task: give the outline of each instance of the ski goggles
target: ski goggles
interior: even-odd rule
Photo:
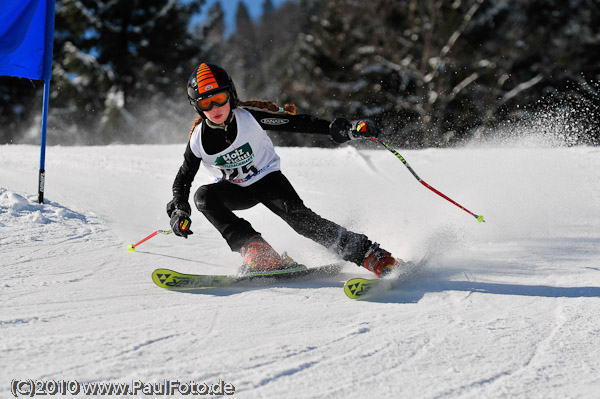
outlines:
[[[215,105],[220,107],[226,104],[229,100],[229,95],[227,91],[224,91],[196,100],[196,104],[199,109],[203,111],[208,111]]]

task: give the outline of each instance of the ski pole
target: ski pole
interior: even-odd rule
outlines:
[[[407,168],[416,179],[424,186],[440,196],[476,218],[479,223],[485,222],[483,215],[477,215],[467,209],[439,191],[428,184],[418,176],[402,155],[398,153],[395,149],[390,146],[385,142],[374,137],[370,137],[370,139],[379,143],[382,145],[395,155]]]
[[[135,248],[142,243],[157,235],[158,234],[163,234],[165,235],[170,234],[174,231],[172,230],[157,230],[146,237],[142,239],[142,240],[135,244],[131,244],[128,246],[128,250],[132,252],[135,251]]]

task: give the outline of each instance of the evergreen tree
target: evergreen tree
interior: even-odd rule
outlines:
[[[532,0],[374,0],[366,2],[351,0],[298,0],[275,8],[271,0],[262,1],[263,17],[254,23],[244,2],[238,2],[235,33],[226,38],[223,10],[218,2],[210,9],[208,19],[199,26],[189,27],[191,17],[199,11],[203,0],[57,0],[54,60],[49,119],[49,142],[98,144],[116,141],[181,141],[192,117],[183,93],[190,71],[201,61],[212,61],[225,67],[235,80],[241,99],[262,98],[298,105],[298,111],[332,119],[338,116],[373,119],[383,127],[389,141],[403,146],[441,146],[457,144],[474,136],[483,138],[504,121],[528,120],[539,110],[555,109],[570,116],[562,130],[574,130],[572,143],[598,143],[600,119],[600,8],[595,0],[550,1]],[[24,131],[30,115],[41,115],[41,84],[23,79],[0,77],[0,142],[15,142],[12,131]],[[328,145],[328,138],[305,135],[276,134],[273,140],[278,144]],[[38,142],[35,133],[25,141]],[[164,133],[173,131],[174,139]],[[32,125],[39,129],[39,119]]]
[[[0,144],[12,144],[24,142],[39,142],[39,131],[41,124],[41,117],[32,123],[32,116],[41,115],[42,105],[42,92],[39,87],[43,87],[43,83],[31,81],[27,79],[14,77],[0,76]],[[34,129],[36,125],[38,129],[30,133],[25,131],[29,129]]]
[[[273,12],[275,8],[273,4],[272,0],[265,0],[263,1],[262,10],[262,15],[263,19]]]
[[[234,79],[237,88],[241,98],[245,98],[247,91],[256,92],[256,78],[260,63],[260,49],[257,47],[255,26],[251,18],[246,4],[242,1],[240,1],[237,8],[235,21],[236,29],[227,42],[227,50],[224,55],[222,64]]]
[[[347,0],[305,0],[301,3],[307,11],[306,25],[301,34],[288,71],[290,80],[304,82],[288,86],[297,100],[314,109],[330,109],[329,118],[339,114],[360,118],[368,117],[377,121],[401,144],[428,146],[448,145],[469,138],[476,129],[510,118],[523,117],[524,106],[531,108],[550,91],[587,93],[587,101],[598,103],[598,92],[590,82],[598,78],[598,17],[599,9],[586,0],[570,2],[515,2],[468,0],[458,1],[379,0],[367,3]],[[574,92],[566,86],[575,84],[580,88]],[[583,37],[587,47],[579,45]]]
[[[200,50],[189,34],[188,26],[191,16],[198,11],[202,1],[191,1],[184,4],[167,0],[137,0],[125,2],[117,2],[106,0],[58,0],[57,11],[54,74],[56,90],[56,99],[53,103],[53,121],[63,120],[65,125],[72,125],[68,119],[74,117],[77,121],[76,126],[87,126],[99,132],[90,135],[89,143],[97,143],[117,141],[134,142],[145,136],[164,134],[160,131],[172,110],[168,96],[175,91],[185,91],[185,83],[192,64],[191,60]]]
[[[209,60],[221,60],[222,54],[227,51],[224,45],[225,40],[225,29],[224,12],[219,1],[218,1],[209,9],[207,20],[198,27],[195,40],[197,40],[202,43],[202,53],[204,53],[208,56]]]

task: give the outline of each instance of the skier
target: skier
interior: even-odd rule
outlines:
[[[280,160],[265,130],[326,134],[338,143],[366,137],[377,137],[380,131],[371,121],[363,120],[350,122],[343,118],[338,118],[331,122],[308,115],[295,115],[295,106],[287,104],[283,109],[271,102],[257,101],[240,102],[233,81],[224,69],[211,63],[202,63],[194,70],[187,84],[188,99],[199,115],[195,120],[184,155],[184,160],[172,184],[173,198],[167,205],[167,211],[174,234],[186,238],[192,234],[189,198],[192,183],[202,160],[218,182],[201,186],[193,197],[197,208],[220,233],[233,251],[240,252],[244,259],[240,273],[266,271],[297,266],[286,254],[279,255],[246,220],[235,215],[233,211],[247,209],[261,203],[285,221],[298,233],[334,251],[344,259],[366,268],[381,277],[404,264],[367,237],[348,230],[339,225],[320,216],[307,207],[280,170]]]

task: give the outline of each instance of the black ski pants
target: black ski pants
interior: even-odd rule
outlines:
[[[194,201],[196,206],[217,229],[228,243],[232,251],[239,251],[246,241],[253,236],[259,234],[249,222],[235,215],[233,211],[248,209],[261,203],[285,221],[298,233],[336,252],[345,260],[353,262],[361,266],[365,254],[371,244],[370,240],[364,235],[351,232],[335,223],[323,218],[305,206],[287,178],[279,170],[270,173],[255,183],[245,187],[239,186],[226,181],[222,181],[202,186],[195,192]]]

